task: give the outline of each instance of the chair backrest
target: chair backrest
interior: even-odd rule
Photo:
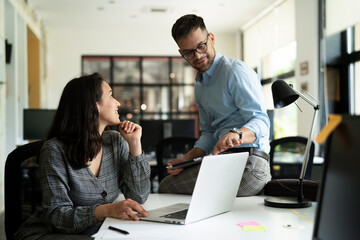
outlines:
[[[299,178],[303,162],[304,154],[307,142],[307,138],[299,136],[295,136],[291,137],[286,137],[274,140],[270,142],[271,149],[270,152],[270,164],[271,174],[273,179],[285,179],[283,178],[295,179]],[[313,160],[314,157],[315,145],[312,141],[310,149],[309,159],[304,179],[311,179]]]
[[[40,187],[39,179],[38,162],[37,157],[40,151],[44,141],[35,141],[37,142],[32,142],[17,148],[8,155],[5,165],[5,231],[7,240],[14,239],[14,234],[25,219],[36,211],[41,205],[41,201],[42,193]]]
[[[167,174],[166,168],[167,162],[182,155],[183,155],[193,148],[194,145],[197,140],[196,138],[190,137],[170,137],[162,140],[157,144],[156,152],[157,166],[159,180],[159,184],[160,182]]]

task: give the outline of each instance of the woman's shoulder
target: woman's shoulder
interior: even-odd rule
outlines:
[[[102,135],[102,136],[104,140],[104,142],[109,143],[116,141],[122,141],[123,138],[122,137],[119,131],[113,130],[105,130]]]
[[[116,137],[117,137],[121,136],[119,131],[114,130],[110,129],[111,130],[105,130],[103,133],[103,138]]]
[[[66,147],[65,143],[57,138],[53,138],[46,141],[45,142],[41,150],[39,157],[39,162],[44,166],[47,164],[62,164],[62,161],[53,161],[54,159],[58,159],[63,158],[61,159],[66,159]]]
[[[57,138],[55,137],[45,141],[43,146],[42,149],[42,150],[46,149],[48,150],[52,150],[50,149],[55,150],[64,149],[65,147],[65,143]]]

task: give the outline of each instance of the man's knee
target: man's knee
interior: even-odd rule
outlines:
[[[267,161],[259,157],[253,155],[248,158],[248,161],[243,174],[242,181],[241,181],[237,195],[238,197],[243,196],[251,196],[256,195],[261,193],[264,188],[266,184],[271,178],[269,164]]]
[[[171,193],[168,191],[174,187],[170,187],[173,185],[173,179],[172,181],[173,176],[169,175],[167,176],[160,182],[158,190],[158,193]]]
[[[161,182],[159,186],[158,192],[161,193],[169,193],[184,194],[191,195],[193,192],[197,177],[200,166],[200,165],[186,169],[179,174],[174,176],[170,175],[164,178]]]

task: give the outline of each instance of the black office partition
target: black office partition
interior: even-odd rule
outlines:
[[[359,190],[360,176],[360,116],[347,116],[343,115],[341,124],[335,130],[327,141],[322,181],[318,195],[319,203],[318,201],[314,230],[313,239],[320,240],[357,239],[360,235],[360,229],[358,225],[360,213],[360,194]]]

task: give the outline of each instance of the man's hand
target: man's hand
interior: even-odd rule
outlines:
[[[180,158],[176,158],[170,161],[169,161],[167,165],[173,165],[188,161],[189,160],[194,159],[199,157],[203,157],[207,154],[201,149],[196,147],[194,147],[187,153],[182,157]],[[168,169],[167,172],[172,175],[178,175],[180,172],[184,170],[185,169],[180,168],[178,169]]]
[[[228,132],[219,140],[215,146],[213,151],[212,154],[215,155],[219,154],[219,153],[224,151],[228,149],[233,147],[238,146],[244,143],[245,142],[241,139],[239,139],[239,134],[231,132]]]
[[[186,159],[182,158],[178,158],[174,159],[170,161],[169,161],[167,165],[173,165],[181,163],[187,161]],[[167,169],[167,172],[171,175],[178,175],[181,171],[185,170],[181,168],[178,169]]]

